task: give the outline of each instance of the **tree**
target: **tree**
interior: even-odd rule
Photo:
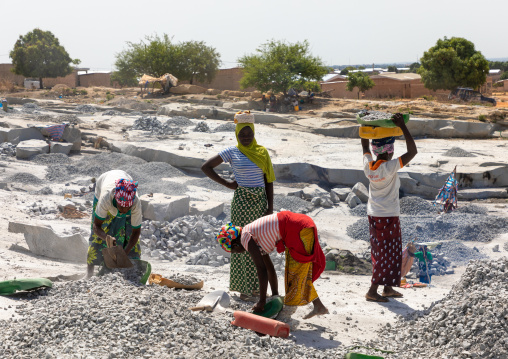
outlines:
[[[347,75],[349,72],[349,70],[345,68],[341,70],[340,73],[342,75]]]
[[[393,66],[388,66],[387,68],[388,72],[393,72],[397,73],[398,72],[397,67],[392,65]]]
[[[362,92],[363,93],[368,90],[374,87],[376,85],[375,84],[372,79],[368,76],[368,74],[362,72],[358,72],[356,73],[351,73],[349,76],[348,82],[346,86],[347,91],[353,91],[356,86],[359,90],[358,95],[358,100],[359,98],[359,93]]]
[[[194,80],[201,82],[211,82],[215,76],[220,66],[220,55],[215,48],[208,46],[202,41],[190,41],[182,43],[176,47],[175,66],[174,75],[183,80],[188,80],[192,84]]]
[[[409,67],[409,72],[413,73],[417,73],[417,71],[420,67],[421,66],[420,63],[416,62],[414,63],[412,63]]]
[[[313,57],[310,53],[308,40],[295,44],[272,40],[260,46],[257,50],[258,54],[252,55],[246,55],[238,59],[238,61],[243,69],[243,76],[240,82],[241,88],[253,87],[260,91],[265,92],[271,90],[277,93],[281,92],[285,94],[291,88],[304,89],[306,83],[321,80],[323,76],[329,72],[329,68],[325,67],[321,59],[317,57]]]
[[[443,89],[444,90],[451,90],[457,87],[466,87],[477,88],[485,83],[489,69],[487,61],[480,51],[476,51],[473,43],[463,38],[453,37],[449,39],[445,37],[444,39],[439,39],[434,47],[425,52],[421,60],[421,65],[418,71],[426,88],[433,90]]]
[[[71,63],[77,65],[81,62],[77,59],[72,60],[64,47],[60,45],[59,40],[49,31],[44,31],[37,28],[23,36],[20,36],[9,55],[12,60],[13,67],[12,71],[16,74],[31,78],[38,78],[40,82],[40,88],[43,88],[42,78],[53,78],[70,74],[73,69]]]
[[[115,66],[117,70],[112,74],[112,79],[123,85],[130,86],[137,84],[139,78],[144,74],[148,74],[155,77],[160,77],[167,73],[171,73],[180,80],[192,82],[196,80],[203,82],[207,81],[211,82],[216,74],[220,63],[220,56],[213,47],[206,46],[204,42],[191,41],[174,44],[169,36],[165,34],[161,37],[157,35],[147,37],[138,43],[127,42],[128,48],[117,54],[116,59]]]
[[[504,71],[501,75],[500,80],[503,80],[508,79],[508,71]]]

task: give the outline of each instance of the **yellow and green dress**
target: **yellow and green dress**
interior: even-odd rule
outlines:
[[[275,181],[273,167],[268,152],[265,147],[257,145],[255,138],[249,146],[238,145],[229,147],[220,152],[219,155],[223,160],[231,165],[238,185],[231,204],[231,222],[236,226],[242,227],[265,215],[268,207],[268,202],[265,187],[265,175],[268,183]],[[240,254],[231,253],[230,278],[230,290],[249,295],[259,290],[259,285],[256,267],[249,254],[245,252]],[[236,125],[236,137],[243,127],[248,126],[254,131],[254,125],[250,123],[241,123]]]

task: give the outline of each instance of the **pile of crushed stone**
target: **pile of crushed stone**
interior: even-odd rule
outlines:
[[[187,191],[187,186],[183,184],[160,180],[162,179],[183,176],[183,172],[165,162],[148,162],[140,158],[119,153],[100,153],[102,154],[91,156],[86,156],[79,160],[68,164],[60,164],[48,165],[46,175],[46,179],[52,182],[61,183],[67,183],[77,177],[82,177],[97,178],[105,172],[116,169],[124,170],[136,180],[139,182],[138,190],[140,194],[157,193],[162,193],[170,195],[184,195]]]
[[[41,179],[30,173],[19,172],[7,178],[7,181],[11,183],[19,183],[37,185],[44,183]]]
[[[484,258],[482,254],[463,246],[462,241],[470,241],[489,242],[499,234],[508,232],[508,219],[489,215],[484,208],[474,205],[465,205],[450,213],[437,215],[437,214],[400,215],[403,245],[409,241],[416,238],[418,242],[430,242],[439,241],[443,242],[443,250],[446,256],[456,263],[462,263],[472,259]],[[355,240],[369,241],[369,233],[368,220],[365,216],[347,228],[347,234]]]
[[[39,154],[33,157],[32,160],[34,162],[43,165],[67,164],[71,162],[70,158],[66,155],[61,153],[51,153],[47,154]]]
[[[232,132],[234,133],[236,129],[236,125],[233,123],[229,122],[220,125],[214,128],[213,132]]]
[[[75,125],[77,125],[83,122],[83,121],[73,114],[66,114],[64,115],[60,115],[56,117],[55,121],[61,123],[69,123]]]
[[[97,110],[95,106],[88,104],[84,104],[86,105],[79,105],[76,107],[76,111],[83,113],[93,113],[97,112]]]
[[[477,156],[465,150],[458,147],[452,147],[452,148],[446,151],[443,155],[443,156],[452,157],[475,157]]]
[[[151,135],[179,135],[184,133],[181,127],[178,126],[174,121],[168,120],[163,124],[155,117],[145,116],[140,117],[142,118],[137,119],[132,127],[132,130],[138,130],[150,132]]]
[[[21,108],[20,111],[20,112],[30,114],[35,114],[42,110],[41,109],[36,103],[24,103]]]
[[[391,113],[379,111],[363,110],[358,113],[362,120],[367,121],[374,121],[386,119],[389,119],[394,115]]]
[[[193,130],[195,132],[202,132],[206,133],[210,132],[210,129],[208,125],[205,121],[200,121]]]
[[[422,198],[414,196],[407,196],[400,199],[400,211],[401,215],[422,216],[437,215],[438,211],[431,201],[426,200]],[[353,215],[362,217],[367,216],[367,204],[360,204],[354,208],[350,209],[350,213]]]
[[[383,347],[397,353],[385,355],[385,359],[442,358],[508,358],[508,258],[503,258],[498,260],[482,261],[472,261],[467,267],[459,282],[455,285],[447,296],[424,311],[416,311],[401,319],[394,325],[387,324],[385,328],[379,332],[379,338],[368,344],[375,348]]]
[[[324,350],[297,344],[292,340],[266,336],[261,338],[255,332],[230,325],[233,315],[227,312],[220,315],[189,311],[189,307],[197,303],[205,293],[201,291],[174,290],[161,286],[143,286],[127,279],[118,271],[101,277],[62,283],[55,283],[52,289],[41,290],[27,298],[19,299],[25,303],[18,306],[16,311],[21,317],[0,321],[0,351],[4,357],[45,358],[223,358],[319,358],[342,357],[346,351],[343,347]],[[253,303],[238,302],[232,297],[231,310],[249,310]]]

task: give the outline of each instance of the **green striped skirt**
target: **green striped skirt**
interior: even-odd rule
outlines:
[[[265,215],[268,206],[266,194],[264,187],[238,187],[235,191],[231,207],[231,223],[242,227]],[[256,267],[249,254],[247,251],[240,254],[231,253],[230,278],[230,290],[242,293],[250,296],[254,291],[259,291],[259,284]]]

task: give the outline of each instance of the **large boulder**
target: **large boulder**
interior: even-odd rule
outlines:
[[[27,224],[19,222],[9,222],[8,228],[9,232],[16,233],[23,233],[26,241],[31,252],[35,254],[52,258],[81,263],[85,263],[87,258],[88,242],[85,238],[82,233],[76,233],[69,235],[58,231],[51,226]]]
[[[368,201],[369,197],[369,191],[363,183],[359,182],[355,184],[351,191],[364,203],[365,203]]]
[[[220,215],[224,212],[224,203],[215,201],[190,201],[190,208],[189,215],[210,215],[214,217],[218,217]]]
[[[170,87],[170,92],[176,94],[203,94],[207,92],[207,89],[203,87],[195,85],[187,84],[183,84],[175,87]]]
[[[62,153],[68,155],[73,147],[73,143],[59,142],[50,142],[50,153]]]
[[[17,145],[16,150],[16,157],[19,159],[26,159],[38,154],[44,154],[49,152],[49,145],[45,141],[41,140],[25,140],[27,141],[22,141]]]
[[[160,193],[155,193],[152,195],[145,194],[140,197],[142,208],[143,217],[146,219],[158,221],[171,221],[175,219],[189,214],[189,206],[190,200],[189,196],[171,196]]]
[[[341,201],[345,201],[351,190],[350,188],[333,188],[330,193],[331,200],[335,203],[337,203]]]
[[[362,203],[358,196],[357,196],[352,192],[350,192],[346,199],[346,202],[350,208],[354,208],[358,205]]]
[[[320,197],[328,193],[328,192],[317,185],[316,184],[312,184],[302,189],[302,194],[305,199],[310,200],[315,197]]]
[[[62,136],[62,140],[68,143],[72,143],[71,151],[80,151],[81,149],[82,140],[81,131],[76,127],[72,125],[68,125],[67,127],[66,125],[64,132]]]

